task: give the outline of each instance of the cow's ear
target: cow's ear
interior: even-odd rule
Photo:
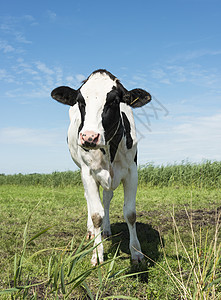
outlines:
[[[131,107],[136,108],[144,106],[146,104],[151,101],[151,95],[147,92],[145,90],[139,89],[132,89],[134,90],[128,91],[123,95],[123,98],[124,102],[131,106]]]
[[[76,103],[76,99],[78,94],[78,91],[66,86],[62,86],[55,89],[51,92],[51,97],[59,102],[63,103],[64,104],[72,106]]]

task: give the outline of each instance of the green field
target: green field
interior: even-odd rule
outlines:
[[[0,299],[123,299],[123,296],[138,299],[221,299],[221,251],[220,222],[219,218],[221,211],[221,163],[206,162],[200,165],[183,164],[178,166],[156,167],[149,165],[139,169],[139,184],[137,196],[137,232],[146,261],[136,267],[131,264],[128,248],[128,231],[123,216],[123,189],[121,185],[115,192],[111,205],[110,215],[113,237],[109,240],[104,241],[105,263],[93,269],[90,263],[92,245],[83,240],[86,234],[87,209],[83,190],[78,172],[55,173],[48,175],[33,174],[29,175],[0,175],[0,228],[1,232],[0,245]]]

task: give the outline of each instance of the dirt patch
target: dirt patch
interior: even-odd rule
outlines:
[[[177,210],[174,215],[176,224],[180,229],[182,231],[190,231],[190,221],[195,229],[200,228],[215,227],[218,221],[221,225],[221,205],[215,209],[200,209],[192,210],[188,209],[186,213],[186,209]],[[173,223],[173,219],[170,212],[167,210],[164,211],[160,210],[154,210],[152,211],[142,211],[137,214],[138,219],[143,223],[148,224],[159,231],[160,235],[163,235],[169,232],[174,230]],[[220,216],[220,218],[217,217]]]
[[[195,210],[190,210],[186,212],[185,210],[181,210],[175,213],[175,218],[178,224],[183,223],[190,222],[194,225],[192,226],[198,226],[202,227],[210,225],[215,226],[219,220],[219,223],[221,223],[221,219],[219,218],[218,220],[218,217],[221,213],[221,206],[214,210],[201,209]]]
[[[180,226],[189,227],[190,221],[191,221],[194,227],[197,226],[203,227],[208,226],[216,226],[218,219],[218,217],[221,213],[221,205],[218,208],[210,210],[206,209],[188,210],[183,209],[175,212],[175,220],[177,225]],[[173,220],[171,214],[167,211],[154,210],[149,212],[143,211],[139,212],[137,216],[142,219],[146,219],[149,224],[160,229],[161,233],[164,233],[173,228]],[[219,223],[221,223],[221,216],[219,219]]]
[[[70,232],[60,231],[62,232],[56,232],[50,235],[52,236],[60,238],[66,238],[73,237],[73,231],[72,233]]]

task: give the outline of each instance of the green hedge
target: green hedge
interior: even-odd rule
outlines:
[[[138,168],[139,184],[151,186],[189,186],[203,188],[221,188],[221,162],[215,161],[216,162],[206,161],[200,164],[186,162],[186,163],[163,166],[155,166],[152,164],[147,164]],[[30,174],[26,175],[20,174],[10,175],[0,174],[0,185],[6,184],[22,185],[26,186],[31,185],[36,185],[56,187],[64,187],[74,185],[82,185],[81,180],[80,171],[69,171],[65,172],[54,172],[51,174]]]
[[[21,185],[28,186],[33,185],[37,185],[53,187],[64,187],[72,185],[80,185],[81,183],[81,178],[80,171],[74,171],[76,172],[68,171],[66,172],[54,172],[51,174],[39,174],[37,173],[24,175],[20,173],[18,174],[12,175],[8,175],[0,174],[0,185],[6,184]]]
[[[139,168],[138,172],[139,174],[139,183],[152,186],[189,186],[203,188],[217,188],[221,187],[221,162],[216,161],[216,162],[206,161],[200,164],[192,163],[186,163],[174,165],[160,166],[155,166],[151,164],[148,164]]]

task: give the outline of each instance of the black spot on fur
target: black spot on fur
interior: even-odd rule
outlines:
[[[134,162],[136,163],[137,166],[137,151],[134,158]]]
[[[103,148],[100,148],[100,150],[105,156],[106,152]]]
[[[104,130],[105,139],[106,143],[112,139],[118,129],[119,123],[121,119],[120,112],[120,97],[116,88],[114,88],[107,94],[106,101],[106,102],[103,109],[102,116],[102,123]]]
[[[78,104],[81,116],[81,123],[79,127],[78,132],[79,133],[83,127],[84,123],[85,115],[85,108],[86,104],[84,99],[81,93],[79,93],[77,99]]]
[[[120,120],[120,124],[117,132],[114,136],[110,142],[110,154],[111,162],[113,162],[118,148],[118,146],[123,136],[123,133],[124,131],[121,119]]]
[[[124,133],[126,137],[126,143],[127,149],[131,149],[133,144],[133,140],[131,136],[131,129],[129,121],[125,113],[123,111],[122,113],[123,121],[125,130]]]

